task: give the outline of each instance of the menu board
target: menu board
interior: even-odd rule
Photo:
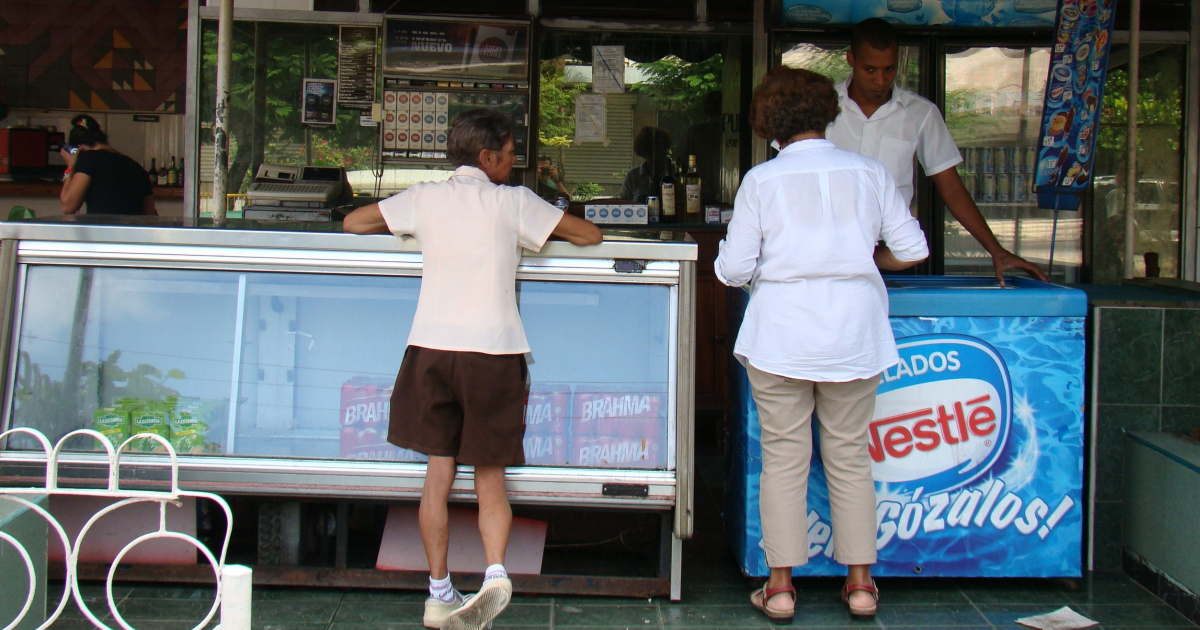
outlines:
[[[377,67],[378,28],[365,26],[341,26],[339,30],[338,81],[337,101],[344,107],[355,109],[370,109],[375,100]]]
[[[1041,141],[1039,145],[1034,182],[1039,208],[1076,210],[1091,178],[1115,11],[1115,0],[1061,0],[1043,109]]]
[[[528,79],[528,54],[529,26],[525,23],[458,21],[411,20],[389,18],[385,27],[384,69],[386,73],[409,76],[494,79],[515,81]]]
[[[501,84],[455,83],[453,88],[431,81],[386,79],[383,97],[383,117],[381,128],[382,158],[390,162],[446,160],[449,123],[457,114],[470,109],[485,107],[495,108],[511,116],[514,124],[514,141],[517,158],[516,167],[525,167],[528,163],[529,92],[527,83],[505,90]]]
[[[855,0],[851,2],[844,0],[782,0],[782,19],[784,23],[815,24],[855,24],[867,18],[878,17],[897,24],[972,27],[1016,27],[1023,28],[1052,27],[1055,17],[1055,0]]]

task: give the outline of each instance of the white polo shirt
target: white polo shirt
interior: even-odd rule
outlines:
[[[847,95],[848,78],[836,84],[841,112],[826,132],[826,138],[842,149],[870,157],[882,162],[897,183],[907,206],[911,206],[914,190],[913,156],[919,160],[926,175],[934,175],[955,166],[963,160],[940,112],[932,102],[910,91],[894,85],[891,98],[868,119],[854,100]]]
[[[822,382],[842,382],[875,376],[899,360],[888,317],[888,300],[884,283],[872,257],[877,242],[882,239],[900,261],[917,261],[929,256],[924,234],[908,210],[892,177],[879,162],[835,147],[830,141],[813,139],[789,144],[773,159],[748,171],[735,198],[735,211],[714,266],[717,277],[728,286],[751,284],[752,295],[734,348],[735,357],[763,371],[785,377]]]
[[[411,235],[419,241],[423,257],[423,271],[418,304],[408,344],[431,349],[499,354],[520,354],[530,352],[516,302],[515,275],[524,248],[538,252],[563,216],[562,210],[544,201],[528,188],[493,184],[481,169],[462,165],[447,181],[418,184],[378,204],[389,229],[396,236]]]

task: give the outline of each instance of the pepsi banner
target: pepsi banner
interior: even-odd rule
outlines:
[[[1060,0],[1054,46],[1051,52],[1048,80],[1044,98],[1041,132],[1034,186],[1040,208],[1077,210],[1090,182],[1094,167],[1092,160],[1098,135],[1116,5],[1116,0]]]
[[[878,17],[897,24],[928,26],[1050,28],[1054,22],[1055,0],[857,0],[850,2],[843,0],[782,0],[782,19],[785,24],[854,24],[867,18]]]
[[[1080,575],[1082,558],[1083,486],[1084,317],[892,317],[901,361],[881,375],[876,410],[867,435],[877,494],[877,575],[1067,577]],[[769,573],[762,550],[758,479],[762,465],[757,412],[742,365],[731,360],[732,392],[738,416],[734,421],[732,470],[726,484],[726,522],[743,572],[753,577]],[[819,453],[814,453],[808,495],[809,564],[796,568],[795,575],[844,575],[846,569],[834,561],[828,493]]]

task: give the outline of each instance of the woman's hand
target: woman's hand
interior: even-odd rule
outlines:
[[[60,148],[60,155],[63,159],[67,167],[67,169],[74,170],[75,165],[76,161],[77,153],[72,153],[68,152],[65,148]]]

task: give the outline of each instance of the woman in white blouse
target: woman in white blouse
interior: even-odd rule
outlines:
[[[785,622],[794,616],[795,592],[791,584],[792,568],[808,561],[806,492],[812,446],[810,421],[816,408],[822,456],[828,479],[835,559],[849,568],[842,596],[853,616],[870,617],[877,611],[878,593],[869,571],[876,558],[876,504],[866,432],[873,414],[879,373],[899,360],[888,318],[887,294],[879,270],[903,270],[928,257],[923,233],[885,167],[875,160],[836,148],[823,134],[839,112],[837,93],[828,77],[803,70],[780,67],[770,72],[753,94],[749,121],[758,135],[778,142],[780,155],[748,171],[737,194],[733,218],[715,264],[716,275],[728,286],[750,285],[751,299],[733,351],[748,372],[759,414],[763,460],[760,503],[764,548],[770,576],[765,586],[751,595],[751,603],[774,621]]]

